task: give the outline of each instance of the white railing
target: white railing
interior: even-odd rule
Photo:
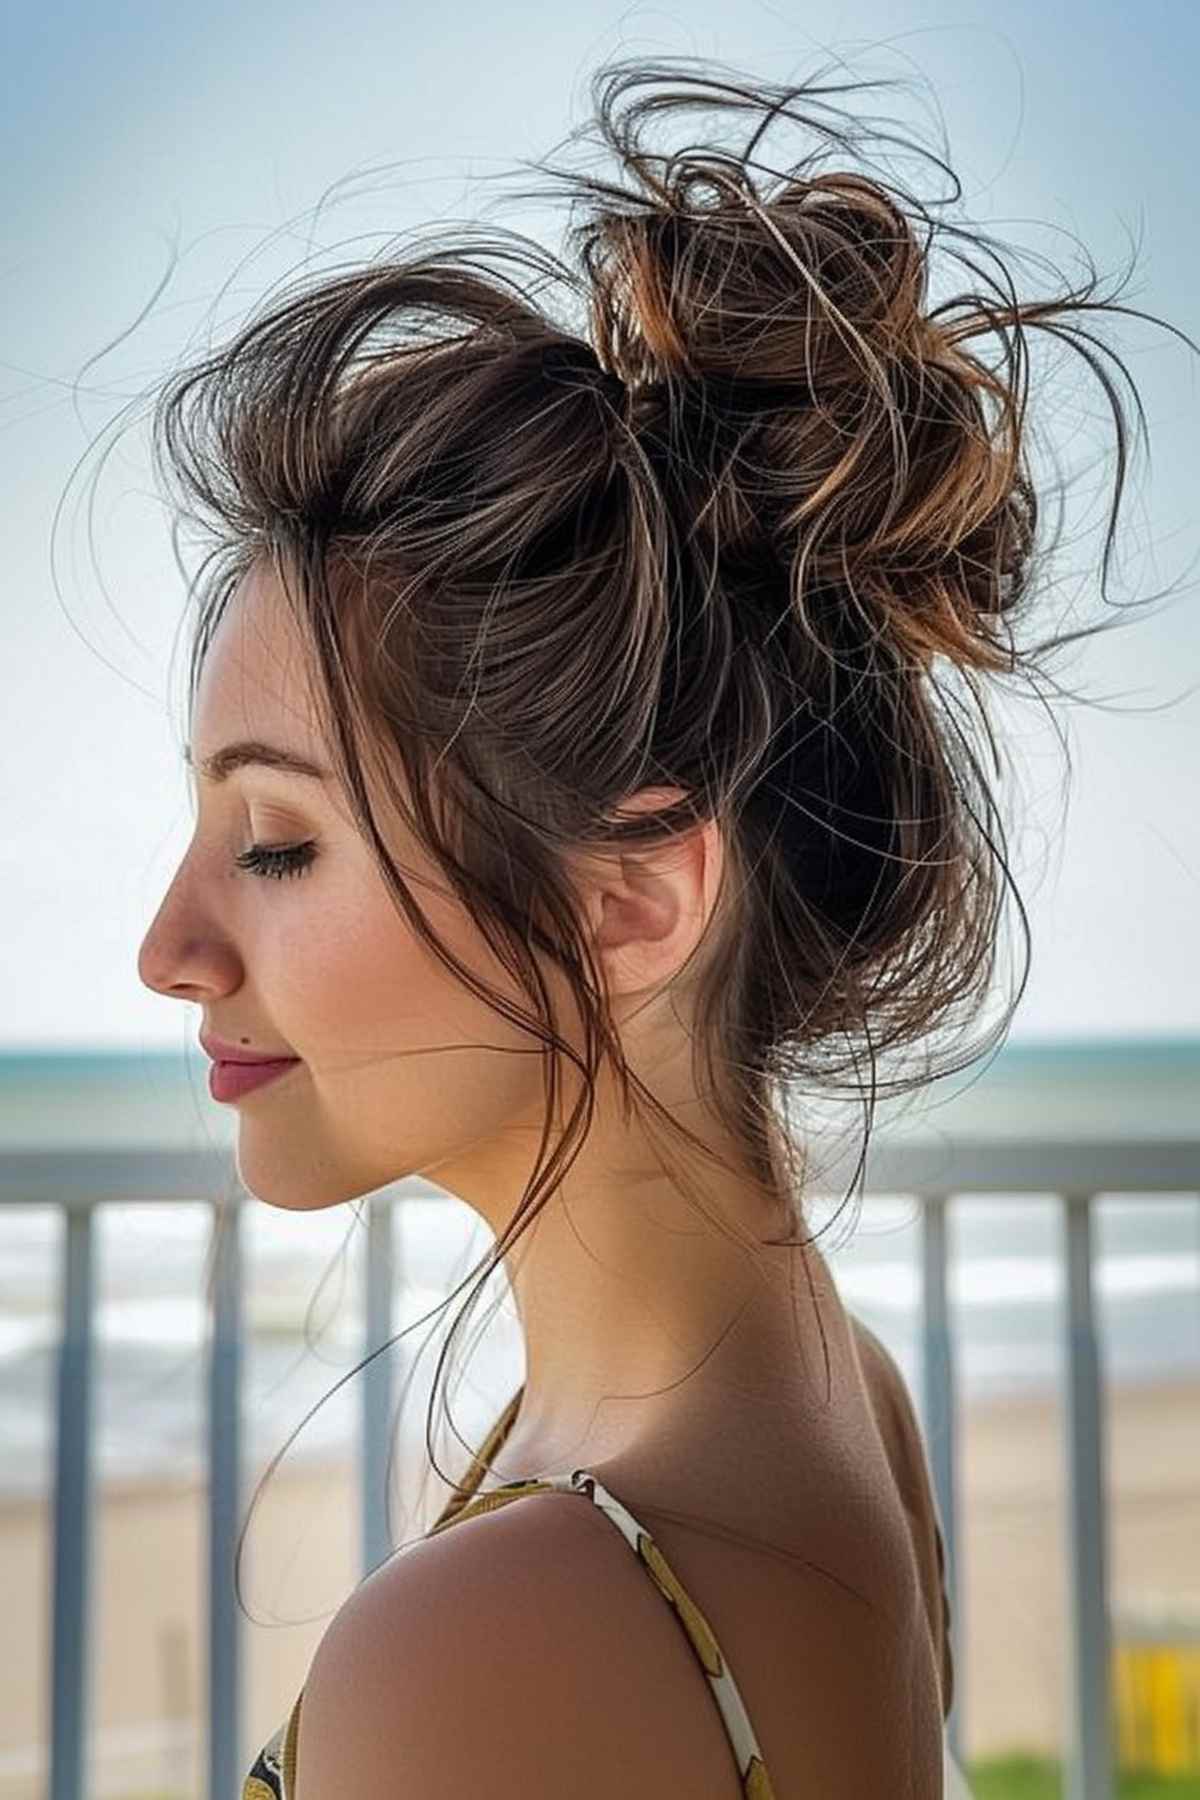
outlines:
[[[83,1800],[89,1682],[92,1494],[93,1213],[104,1202],[190,1200],[227,1191],[233,1203],[216,1276],[214,1322],[208,1369],[208,1800],[233,1800],[254,1749],[243,1741],[241,1635],[231,1582],[241,1499],[242,1277],[240,1247],[241,1190],[228,1151],[18,1150],[0,1156],[0,1205],[59,1205],[65,1210],[54,1479],[51,1762],[48,1800]],[[919,1403],[945,1541],[952,1622],[959,1622],[955,1423],[955,1352],[947,1300],[947,1201],[986,1195],[1057,1194],[1061,1199],[1067,1294],[1064,1353],[1067,1372],[1066,1492],[1070,1593],[1071,1703],[1067,1750],[1068,1800],[1113,1800],[1106,1497],[1103,1479],[1103,1377],[1092,1288],[1092,1201],[1101,1195],[1162,1192],[1200,1196],[1200,1140],[966,1140],[931,1146],[874,1139],[863,1193],[913,1196],[922,1203],[922,1379]],[[389,1360],[381,1355],[364,1368],[359,1458],[362,1568],[367,1574],[388,1556],[384,1461],[393,1396]],[[365,1269],[365,1348],[367,1356],[391,1338],[398,1276],[393,1250],[392,1213],[403,1197],[385,1189],[369,1201]],[[956,1656],[956,1695],[948,1726],[952,1749],[961,1763],[958,1723],[963,1707],[962,1660]],[[822,1185],[837,1193],[842,1170],[827,1170]]]

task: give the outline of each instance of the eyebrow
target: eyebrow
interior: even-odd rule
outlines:
[[[323,782],[329,780],[329,771],[298,753],[255,740],[247,740],[228,744],[199,763],[195,763],[189,745],[183,745],[183,761],[188,768],[197,768],[205,778],[214,783],[225,782],[237,769],[254,765]]]

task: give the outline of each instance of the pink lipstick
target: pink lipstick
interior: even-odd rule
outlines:
[[[214,1061],[209,1072],[210,1095],[219,1102],[232,1101],[275,1079],[299,1063],[300,1059],[291,1058],[278,1060],[249,1062],[230,1062]]]

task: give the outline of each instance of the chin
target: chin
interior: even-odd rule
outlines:
[[[243,1129],[237,1144],[236,1164],[239,1181],[249,1195],[267,1205],[284,1211],[306,1211],[321,1210],[359,1197],[360,1190],[348,1179],[348,1173],[312,1157],[289,1154],[276,1143],[254,1143],[254,1134]]]

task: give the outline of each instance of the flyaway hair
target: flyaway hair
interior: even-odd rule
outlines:
[[[207,647],[241,576],[260,557],[276,568],[312,655],[318,707],[336,774],[403,919],[465,984],[514,1016],[436,937],[389,850],[370,800],[378,782],[526,996],[517,1017],[544,1063],[547,1121],[541,1156],[513,1220],[481,1267],[481,1284],[548,1197],[587,1135],[596,1072],[605,1064],[663,1137],[691,1138],[628,1071],[563,861],[568,849],[643,845],[716,818],[728,852],[720,901],[691,978],[697,1085],[779,1207],[781,1239],[801,1246],[811,1146],[789,1129],[798,1096],[862,1100],[865,1160],[876,1096],[915,1093],[997,1046],[1016,1008],[986,1024],[1007,893],[1026,917],[1008,867],[986,683],[1046,680],[1052,654],[1117,620],[1039,638],[1031,629],[1049,553],[1031,435],[1030,338],[1035,331],[1078,353],[1102,389],[1116,435],[1116,481],[1099,588],[1104,598],[1129,450],[1128,371],[1096,330],[1102,315],[1142,317],[1097,275],[1028,294],[995,242],[960,217],[961,186],[944,160],[919,148],[948,191],[925,201],[879,171],[870,147],[916,148],[835,103],[878,82],[774,84],[684,60],[610,63],[593,76],[593,114],[569,141],[608,160],[599,173],[539,162],[540,188],[569,208],[561,256],[515,232],[480,226],[427,232],[369,261],[275,293],[226,341],[170,374],[155,397],[154,453],[173,506],[208,542],[193,585],[192,703]],[[558,1029],[542,973],[548,962],[568,976],[586,1052],[579,1058]],[[645,785],[679,787],[687,798],[660,813],[621,818],[621,801]],[[565,1057],[577,1063],[583,1095],[552,1143]],[[711,141],[687,136],[696,112],[713,122]]]

